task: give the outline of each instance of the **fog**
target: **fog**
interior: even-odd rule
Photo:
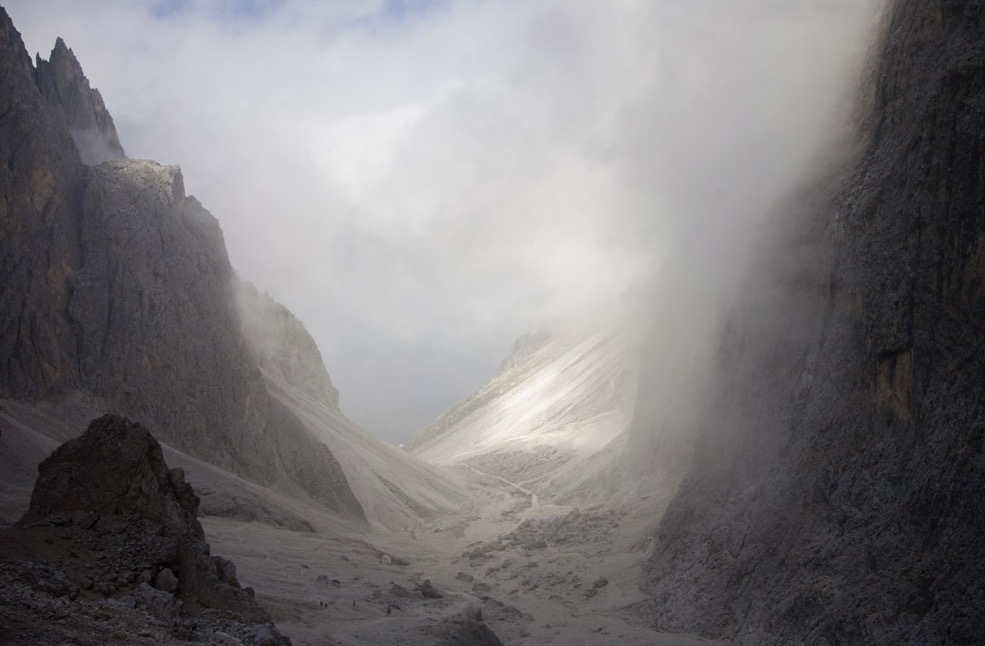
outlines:
[[[317,341],[347,414],[388,441],[401,442],[491,375],[516,336],[550,323],[613,312],[619,299],[649,294],[671,365],[685,366],[710,343],[714,320],[763,217],[838,133],[878,4],[877,0],[713,0],[316,2],[297,0],[236,2],[16,0],[4,3],[31,51],[47,57],[57,35],[65,38],[113,115],[128,156],[182,164],[187,192],[196,195],[222,224],[233,265],[239,273],[292,309]]]

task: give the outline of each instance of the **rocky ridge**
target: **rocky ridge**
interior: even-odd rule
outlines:
[[[87,164],[95,164],[109,160],[121,160],[126,158],[112,119],[98,90],[91,87],[78,60],[62,39],[58,38],[47,62],[36,55],[35,66],[35,81],[41,93],[50,105],[60,110],[65,119],[83,162]]]
[[[970,2],[898,0],[889,10],[852,153],[797,199],[777,223],[778,233],[754,270],[723,339],[717,391],[696,431],[697,452],[677,495],[662,520],[644,573],[658,628],[693,631],[743,644],[925,643],[974,644],[985,638],[985,518],[979,501],[985,478],[982,430],[985,426],[985,327],[985,156],[985,6]]]

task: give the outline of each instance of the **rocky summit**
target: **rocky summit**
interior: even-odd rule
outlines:
[[[78,60],[62,39],[58,38],[47,62],[36,55],[35,80],[38,88],[49,104],[60,110],[78,149],[82,161],[87,164],[94,164],[109,160],[120,160],[126,158],[111,116],[104,103],[99,91],[91,87]]]
[[[119,416],[108,415],[93,421],[82,436],[65,443],[41,463],[29,510],[13,529],[0,530],[0,549],[6,559],[0,563],[0,643],[143,644],[217,640],[226,635],[244,645],[283,646],[290,644],[271,623],[269,615],[253,600],[253,589],[240,587],[233,562],[211,554],[197,517],[198,499],[180,469],[167,469],[159,443],[145,428]],[[52,621],[38,622],[38,616],[52,616]]]

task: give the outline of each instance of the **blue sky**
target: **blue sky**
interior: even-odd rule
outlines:
[[[146,8],[152,17],[165,21],[179,21],[190,18],[204,18],[227,28],[234,27],[260,28],[266,23],[277,18],[279,13],[291,8],[291,0],[211,0],[206,2],[187,0],[156,0]],[[357,18],[346,24],[332,26],[334,31],[341,29],[363,28],[384,25],[397,25],[407,22],[425,20],[449,5],[449,0],[385,0],[381,2],[369,1],[364,2]]]

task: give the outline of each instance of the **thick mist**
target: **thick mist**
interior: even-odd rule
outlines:
[[[702,368],[710,361],[725,304],[766,213],[836,135],[879,1],[873,0],[628,1],[446,2],[411,4],[347,2],[193,3],[55,0],[5,2],[29,49],[45,56],[58,34],[75,50],[113,115],[128,155],[182,164],[186,185],[220,220],[232,261],[242,275],[294,311],[318,343],[346,413],[391,441],[400,442],[491,376],[515,337],[553,321],[619,318],[651,330],[643,396],[653,405],[638,427],[675,426],[701,401]]]
[[[739,299],[750,296],[747,275],[782,211],[790,206],[790,197],[853,145],[847,139],[868,50],[876,34],[882,3],[761,3],[720,3],[714,12],[696,9],[667,12],[663,27],[678,36],[678,44],[659,68],[664,73],[630,121],[638,145],[624,158],[638,165],[625,173],[643,186],[644,204],[660,204],[654,238],[662,254],[646,293],[648,331],[644,345],[640,387],[625,467],[664,479],[664,492],[671,492],[689,464],[695,426],[704,422],[716,397],[715,368],[729,341],[728,319]],[[661,468],[654,471],[654,455]]]

